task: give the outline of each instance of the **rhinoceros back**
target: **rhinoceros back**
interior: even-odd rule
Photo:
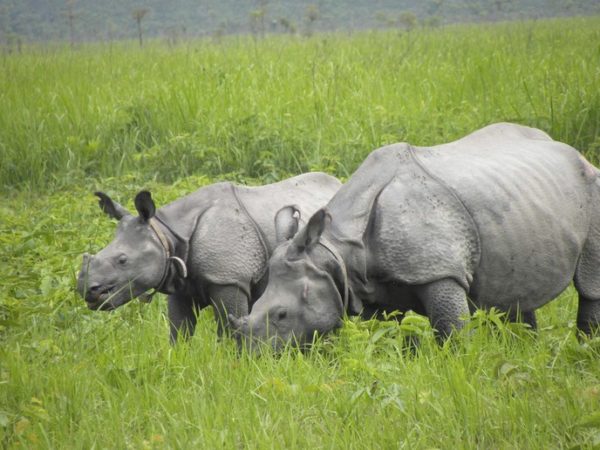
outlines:
[[[473,218],[480,241],[480,256],[469,294],[479,305],[505,307],[516,304],[523,310],[533,310],[560,293],[572,280],[592,219],[598,217],[597,190],[597,171],[589,171],[590,165],[572,147],[538,136],[524,136],[517,133],[501,134],[485,133],[485,128],[476,135],[445,145],[417,150],[416,154],[429,171],[442,180],[458,195]]]
[[[280,208],[289,205],[294,205],[300,210],[300,222],[304,223],[320,208],[326,205],[327,203],[340,187],[341,183],[334,177],[321,172],[311,172],[303,174],[272,184],[256,187],[245,187],[237,186],[237,190],[240,200],[250,215],[264,233],[267,244],[271,250],[276,246],[274,223],[274,216]]]
[[[204,187],[162,208],[161,217],[169,218],[173,229],[189,243],[189,256],[188,267],[191,276],[203,281],[219,285],[236,285],[247,292],[250,281],[260,279],[266,268],[266,261],[275,245],[274,217],[279,208],[291,204],[298,205],[305,219],[330,199],[341,184],[336,178],[322,173],[308,173],[268,185],[251,187],[234,185],[230,183],[218,183]]]

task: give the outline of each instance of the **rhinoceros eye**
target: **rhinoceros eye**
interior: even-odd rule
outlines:
[[[127,260],[127,256],[125,254],[121,254],[118,258],[118,262],[121,266],[122,265],[126,264]]]

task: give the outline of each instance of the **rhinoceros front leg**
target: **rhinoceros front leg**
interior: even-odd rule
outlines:
[[[437,336],[439,340],[443,340],[448,337],[453,330],[462,328],[464,321],[463,319],[469,315],[469,307],[466,293],[463,287],[451,279],[443,279],[426,284],[417,287],[416,293],[424,308],[433,328],[437,331]]]
[[[192,297],[188,295],[180,293],[170,294],[168,298],[168,316],[170,324],[170,340],[173,345],[179,337],[186,339],[190,338],[194,334],[196,323],[196,309]]]
[[[217,325],[218,336],[221,337],[228,328],[229,324],[227,317],[228,314],[232,314],[236,317],[240,317],[249,314],[249,298],[239,287],[228,285],[214,285],[208,288],[210,298],[214,308]]]
[[[535,311],[529,311],[525,312],[521,311],[517,312],[517,311],[511,309],[507,314],[507,318],[509,322],[521,322],[529,325],[532,331],[537,330],[537,321]]]

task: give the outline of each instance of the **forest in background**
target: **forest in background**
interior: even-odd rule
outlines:
[[[315,31],[352,30],[392,27],[409,29],[419,25],[432,26],[461,22],[493,21],[600,14],[600,3],[595,0],[326,0],[102,0],[0,0],[0,42],[9,48],[23,43],[45,41],[69,41],[73,44],[81,42],[137,39],[141,33],[145,37],[162,37],[172,42],[199,36],[219,36],[229,34],[247,34],[262,35],[268,33],[310,34]]]

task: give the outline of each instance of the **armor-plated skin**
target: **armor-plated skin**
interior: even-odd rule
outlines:
[[[308,217],[329,200],[341,185],[337,179],[323,173],[308,173],[269,185],[254,187],[237,186],[226,182],[206,186],[157,210],[148,192],[143,191],[137,195],[135,203],[139,216],[134,216],[103,193],[99,193],[101,210],[119,221],[115,239],[95,256],[86,255],[78,279],[78,290],[91,309],[112,310],[152,289],[169,294],[168,303],[172,342],[182,333],[189,336],[194,332],[197,310],[213,304],[220,334],[227,323],[226,314],[242,315],[248,313],[251,304],[264,288],[268,258],[276,245],[274,215],[284,205],[293,204]]]
[[[391,145],[374,151],[323,209],[317,212],[300,231],[291,229],[271,258],[269,283],[248,317],[229,319],[239,335],[261,340],[269,339],[275,347],[294,338],[299,343],[310,342],[315,332],[327,332],[338,326],[343,313],[371,315],[376,312],[410,309],[427,315],[442,339],[461,325],[463,317],[476,307],[496,307],[514,317],[519,313],[535,327],[535,310],[558,295],[574,280],[579,296],[578,328],[587,333],[600,325],[600,172],[568,145],[554,141],[542,131],[513,124],[500,123],[486,127],[452,143],[431,147],[414,147],[406,143]]]

